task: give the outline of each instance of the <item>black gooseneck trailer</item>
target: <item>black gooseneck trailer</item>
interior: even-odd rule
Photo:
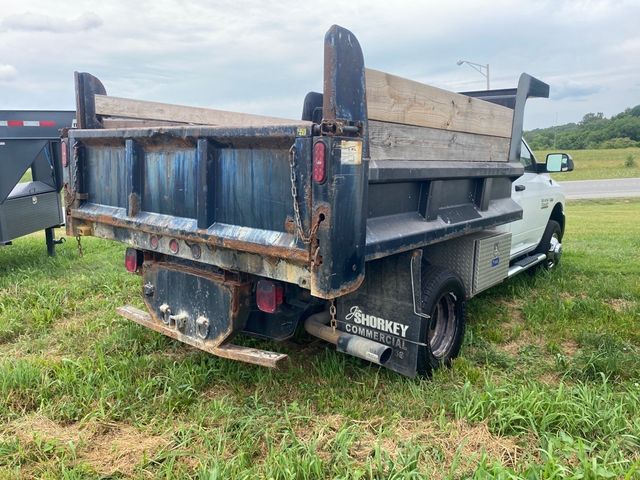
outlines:
[[[60,193],[62,186],[62,169],[60,153],[60,130],[72,127],[75,116],[75,111],[26,111],[0,111],[0,245],[8,245],[16,238],[41,230],[45,231],[47,250],[50,256],[55,255],[55,244],[60,242],[54,239],[54,228],[62,226],[64,222]],[[22,179],[30,171],[30,178]]]
[[[524,106],[528,97],[548,97],[547,85],[523,73],[517,88],[504,94],[459,95],[365,68],[362,51],[354,34],[336,25],[325,34],[323,93],[311,93],[305,98],[302,120],[286,120],[112,98],[98,79],[86,73],[76,73],[78,129],[72,129],[64,141],[70,160],[64,171],[67,233],[115,239],[128,245],[125,261],[127,268],[142,275],[142,293],[148,313],[129,306],[118,309],[122,315],[142,325],[216,355],[273,367],[282,363],[286,355],[233,345],[230,341],[239,333],[277,340],[289,339],[303,323],[308,332],[337,345],[338,350],[375,362],[408,376],[425,373],[456,356],[463,338],[465,300],[507,277],[510,236],[493,228],[521,218],[522,210],[511,198],[512,181],[524,172],[519,160]]]

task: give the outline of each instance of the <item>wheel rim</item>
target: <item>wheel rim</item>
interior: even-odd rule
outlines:
[[[559,236],[555,231],[550,240],[549,249],[547,255],[547,268],[550,269],[556,267],[560,259],[562,252],[562,245],[560,241]]]
[[[441,296],[438,300],[435,307],[432,312],[427,336],[432,353],[437,359],[441,359],[445,357],[447,353],[451,348],[455,337],[456,321],[456,299],[454,293],[450,292]]]

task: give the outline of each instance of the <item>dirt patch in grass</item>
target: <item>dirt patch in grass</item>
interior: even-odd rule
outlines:
[[[545,341],[540,337],[536,337],[530,332],[526,330],[522,330],[516,338],[502,345],[497,345],[497,348],[512,356],[517,356],[523,348],[530,346],[543,347]]]
[[[457,458],[464,470],[470,470],[477,464],[483,452],[490,461],[496,461],[506,466],[515,467],[524,455],[524,451],[512,437],[503,437],[495,435],[490,432],[486,423],[470,424],[462,420],[451,422],[445,430],[434,422],[402,422],[398,429],[399,433],[407,439],[418,440],[422,443],[427,442],[437,447],[444,454],[444,464],[449,468]],[[431,462],[434,470],[438,470],[439,462],[433,462],[433,457],[424,459]]]
[[[395,459],[403,445],[416,444],[427,450],[420,458],[420,462],[438,478],[443,478],[455,464],[461,473],[474,471],[484,454],[489,462],[498,462],[505,466],[516,467],[524,455],[524,449],[517,444],[514,438],[497,436],[491,433],[485,423],[471,424],[463,420],[453,421],[444,427],[436,422],[428,420],[421,420],[415,421],[403,420],[397,426],[391,435],[386,436],[379,440],[381,450],[387,453],[391,458]],[[360,455],[368,451],[368,456],[372,455],[376,440],[375,436],[372,431],[368,437],[366,435],[361,444],[369,443],[368,448],[359,448]]]
[[[232,388],[226,385],[222,384],[213,384],[213,385],[202,391],[200,395],[202,399],[211,400],[222,400],[228,397],[234,397],[235,394]]]
[[[515,328],[524,324],[524,318],[522,310],[525,302],[521,299],[510,298],[512,299],[504,299],[499,302],[501,304],[505,307],[508,313],[510,320],[506,324],[507,327]]]
[[[296,437],[305,444],[315,440],[317,448],[316,452],[321,459],[326,462],[330,461],[331,457],[330,447],[333,440],[339,430],[348,425],[350,421],[341,415],[336,414],[334,415],[325,415],[317,416],[318,420],[314,422],[311,428],[307,423],[298,425],[294,430]]]
[[[574,356],[578,350],[579,346],[575,341],[571,340],[563,341],[560,347],[563,353],[568,356]]]
[[[0,357],[4,355],[17,359],[36,360],[45,358],[52,362],[58,362],[69,355],[67,344],[77,345],[80,338],[86,338],[82,331],[89,317],[74,315],[63,316],[54,320],[47,331],[35,331],[23,333],[17,333],[12,342],[5,345],[0,345]]]
[[[530,344],[533,338],[530,332],[526,329],[524,315],[522,309],[525,303],[520,299],[508,299],[500,302],[503,307],[507,309],[508,320],[500,325],[508,341],[501,346],[500,348],[509,354],[516,355],[522,346]],[[537,344],[539,342],[533,342]]]
[[[41,415],[35,414],[17,420],[8,425],[2,436],[14,435],[25,445],[40,440],[66,445],[72,443],[75,447],[78,464],[87,464],[98,474],[109,476],[120,474],[130,477],[135,471],[137,466],[147,458],[152,458],[160,451],[168,447],[169,441],[162,436],[145,433],[131,426],[118,423],[102,423],[94,422],[83,425],[76,423],[65,425],[57,423]]]
[[[452,421],[443,426],[435,420],[402,420],[393,425],[388,425],[388,421],[382,418],[365,421],[350,420],[340,415],[317,416],[318,420],[310,429],[309,425],[296,431],[296,436],[305,443],[315,439],[318,454],[323,461],[330,461],[332,443],[341,429],[352,428],[357,438],[349,447],[349,455],[359,465],[363,465],[379,451],[395,461],[405,448],[419,446],[422,451],[419,459],[421,470],[432,472],[432,478],[444,478],[453,466],[461,471],[470,472],[476,468],[483,455],[489,461],[516,468],[525,457],[536,456],[533,446],[538,444],[535,439],[528,439],[526,444],[532,446],[528,451],[520,445],[515,437],[506,437],[494,435],[490,432],[486,423],[471,424],[463,420]]]
[[[559,385],[561,381],[561,377],[557,374],[552,372],[545,372],[537,377],[538,381],[543,384],[551,387],[555,387]]]
[[[577,299],[584,300],[590,298],[588,297],[590,296],[583,292],[581,293],[572,293],[566,292],[562,291],[564,292],[559,292],[558,296],[564,300],[566,300],[573,301]]]
[[[618,298],[612,298],[614,299],[609,299],[604,302],[611,307],[615,312],[620,313],[627,310],[630,310],[633,306],[635,302],[629,300]]]

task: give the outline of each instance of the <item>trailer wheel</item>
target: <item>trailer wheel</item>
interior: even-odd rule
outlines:
[[[562,253],[562,231],[559,223],[554,220],[549,220],[541,241],[534,253],[547,253],[547,259],[541,263],[542,267],[546,270],[551,271],[556,268],[560,261]]]
[[[422,306],[423,312],[429,314],[431,318],[425,320],[428,326],[424,331],[423,343],[427,345],[421,349],[418,361],[418,372],[423,375],[427,375],[440,366],[450,366],[451,362],[459,353],[463,341],[465,326],[465,290],[463,282],[457,274],[451,270],[438,266],[424,265],[422,276]]]

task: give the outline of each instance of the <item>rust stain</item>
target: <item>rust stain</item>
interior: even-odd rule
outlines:
[[[330,207],[327,203],[319,203],[313,211],[313,220],[312,224],[315,224],[316,222],[320,222],[319,228],[329,228],[331,222],[330,211]]]
[[[290,216],[287,216],[286,220],[285,221],[284,228],[285,232],[292,234],[295,234],[296,228],[294,219]]]
[[[149,263],[144,264],[144,279],[150,277],[155,278],[159,270],[170,270],[184,273],[190,275],[196,276],[223,286],[229,290],[231,294],[231,303],[228,315],[229,320],[228,327],[215,338],[206,339],[207,344],[216,347],[220,345],[235,333],[234,328],[236,324],[236,318],[240,308],[241,299],[250,295],[251,287],[250,283],[241,281],[235,278],[231,278],[224,273],[217,273],[208,271],[185,265],[180,265],[173,263],[161,261],[152,261]],[[144,302],[153,320],[160,325],[164,326],[155,309],[145,295]],[[186,337],[179,331],[180,337]],[[178,340],[184,341],[182,338],[178,338]]]
[[[343,284],[341,288],[327,291],[322,291],[318,290],[315,275],[312,275],[311,280],[311,294],[316,297],[324,299],[333,299],[338,298],[353,292],[360,288],[365,278],[365,274],[361,273],[353,281]]]
[[[288,356],[283,354],[234,345],[233,344],[215,345],[210,341],[197,340],[182,333],[153,320],[152,316],[148,313],[131,306],[124,306],[116,309],[117,313],[122,316],[141,325],[179,341],[204,351],[220,357],[251,363],[270,368],[286,368],[288,361]]]
[[[274,256],[280,258],[301,262],[310,262],[310,253],[308,249],[303,250],[299,248],[272,246],[274,245],[263,245],[240,240],[216,237],[208,235],[206,239],[201,236],[193,234],[189,234],[184,230],[173,231],[167,232],[166,227],[149,225],[119,219],[107,214],[90,214],[74,208],[71,212],[72,218],[91,221],[138,232],[143,232],[158,235],[169,236],[189,242],[234,249],[266,256]]]
[[[93,227],[90,225],[80,225],[75,228],[77,236],[78,235],[84,236],[88,236],[92,235],[93,231]]]

